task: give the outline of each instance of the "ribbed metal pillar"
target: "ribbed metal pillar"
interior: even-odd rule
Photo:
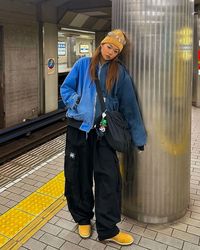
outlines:
[[[123,180],[123,213],[144,222],[153,223],[165,223],[176,219],[184,215],[188,206],[189,202],[190,159],[191,119],[191,110],[192,54],[193,18],[193,1],[185,0],[112,0],[112,20],[113,28],[120,28],[124,30],[130,42],[128,50],[125,57],[126,64],[130,72],[134,78],[143,117],[148,135],[148,142],[143,153],[131,152],[123,157],[121,161]]]
[[[198,9],[196,10],[198,14],[195,15],[194,20],[194,54],[193,79],[193,97],[192,102],[194,106],[199,107],[200,107],[200,10]]]

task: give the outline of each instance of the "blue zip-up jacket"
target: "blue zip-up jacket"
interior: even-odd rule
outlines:
[[[95,115],[95,110],[97,98],[96,87],[95,82],[91,79],[89,70],[90,66],[91,58],[85,57],[80,59],[76,62],[68,75],[61,86],[60,91],[62,99],[67,108],[67,117],[72,118],[79,121],[83,121],[79,129],[83,131],[88,132],[92,129],[94,125]],[[146,144],[146,133],[140,112],[134,89],[132,80],[124,66],[119,63],[119,74],[118,79],[109,93],[108,94],[105,88],[106,76],[109,64],[109,61],[102,66],[99,77],[101,87],[104,97],[106,97],[106,108],[110,111],[114,110],[118,110],[124,117],[128,123],[132,138],[133,145],[138,146],[142,146]],[[79,103],[76,101],[80,99]]]

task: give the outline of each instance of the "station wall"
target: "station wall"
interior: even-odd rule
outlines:
[[[5,60],[5,113],[6,127],[21,122],[25,119],[36,117],[38,113],[38,66],[37,62],[38,58],[38,52],[37,25],[26,25],[6,24],[4,32]]]
[[[0,25],[3,31],[4,70],[4,80],[2,85],[4,97],[4,126],[9,127],[22,122],[26,119],[30,119],[38,116],[38,91],[39,79],[38,74],[39,70],[38,59],[39,55],[38,53],[39,49],[38,38],[38,25],[36,19],[36,11],[32,5],[26,5],[22,8],[21,4],[14,4],[10,1],[0,1]]]

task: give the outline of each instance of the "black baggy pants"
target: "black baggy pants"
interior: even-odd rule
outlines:
[[[110,238],[118,234],[119,230],[116,225],[121,219],[121,178],[118,159],[116,153],[107,143],[104,137],[99,140],[94,129],[91,130],[88,134],[74,127],[68,126],[67,131],[66,145],[64,170],[65,176],[65,197],[66,195],[69,210],[74,220],[80,225],[90,224],[90,220],[92,219],[94,214],[93,211],[95,205],[96,226],[99,240],[102,240]],[[93,178],[94,176],[95,187],[95,191],[93,196]]]

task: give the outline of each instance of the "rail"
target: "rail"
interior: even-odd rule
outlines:
[[[4,129],[0,131],[0,165],[28,151],[66,132],[65,111],[63,110],[58,110],[58,111],[47,114],[40,117],[16,126],[12,128]]]
[[[15,139],[23,135],[30,135],[32,132],[42,128],[55,122],[65,118],[65,110],[63,109],[59,109],[61,110],[54,111],[47,114],[45,114],[31,120],[29,120],[15,126],[9,128],[3,129],[0,130],[0,145],[13,139]]]

